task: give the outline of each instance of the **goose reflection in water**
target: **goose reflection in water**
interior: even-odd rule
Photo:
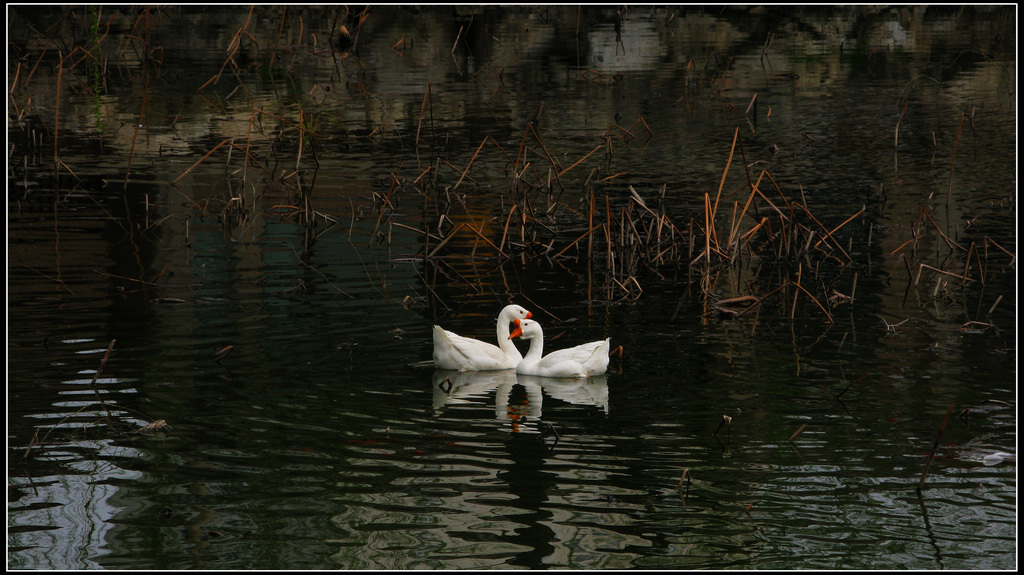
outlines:
[[[484,372],[462,372],[446,370],[436,370],[433,375],[433,406],[436,416],[447,406],[482,404],[487,401],[487,397],[493,390],[496,420],[510,422],[513,432],[537,431],[535,424],[541,421],[544,395],[576,405],[597,407],[607,414],[609,409],[607,376],[593,376],[587,379],[555,378],[516,374],[514,370],[507,370]]]

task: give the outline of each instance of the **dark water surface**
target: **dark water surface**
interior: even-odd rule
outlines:
[[[8,567],[19,569],[469,569],[473,568],[1014,569],[1016,565],[1016,7],[790,8],[499,8],[177,7],[8,7]],[[607,337],[621,349],[606,376],[571,382],[493,373],[449,374],[418,365],[431,357],[431,325],[492,341],[496,314],[509,301],[526,306],[545,327],[547,350]],[[750,240],[742,251],[700,256],[711,242],[725,243],[735,221]],[[721,299],[763,297],[758,309],[737,315],[714,307]],[[655,243],[665,257],[631,266],[633,255]],[[756,215],[738,216],[759,177]],[[800,220],[815,236],[790,235],[786,224]]]

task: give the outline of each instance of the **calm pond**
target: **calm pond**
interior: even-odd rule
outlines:
[[[253,7],[8,6],[8,210],[7,231],[8,567],[18,569],[1016,569],[1016,7],[408,7]],[[520,376],[511,371],[454,373],[432,368],[432,325],[492,342],[497,314],[508,302],[523,305],[544,326],[546,351],[611,337],[609,373],[580,381]]]

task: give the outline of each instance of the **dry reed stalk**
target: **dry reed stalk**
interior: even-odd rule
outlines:
[[[422,230],[397,222],[390,222],[388,225],[395,226],[409,230],[417,234],[440,240],[441,238],[437,236],[432,235],[426,230]]]
[[[551,164],[552,168],[555,170],[556,175],[555,179],[561,189],[562,185],[557,175],[561,171],[560,167],[555,159],[548,151],[543,141],[535,128],[533,123],[527,124],[527,130],[531,132],[544,153],[545,156]]]
[[[486,222],[481,222],[481,230],[479,231],[468,225],[466,227],[499,253],[503,258],[509,259],[509,256],[506,254],[485,236],[482,232]],[[475,252],[475,246],[474,248],[474,254]]]
[[[1001,301],[1003,297],[1003,295],[999,295],[988,311],[988,314],[991,315],[997,306]]]
[[[112,339],[98,369],[97,369],[91,382],[91,386],[97,398],[97,402],[105,408],[107,413],[107,418],[112,418],[112,413],[109,406],[104,402],[103,402],[96,384],[99,377],[106,365],[112,352],[112,350],[116,342],[116,339]]]
[[[704,255],[706,255],[708,267],[710,268],[711,264],[711,254],[710,241],[711,233],[710,229],[712,224],[711,219],[712,216],[711,211],[710,198],[709,194],[705,193],[704,212],[705,210],[705,244]]]
[[[463,180],[485,144],[490,140],[490,136],[486,136],[481,142],[477,149],[472,156],[461,176],[451,190],[456,190]]]
[[[842,252],[849,262],[853,261],[849,254],[843,249],[837,240],[833,237],[831,232],[820,223],[804,204],[795,204],[799,207],[818,225],[828,238],[832,240],[835,245],[835,248]],[[864,209],[863,209],[835,229],[836,231],[852,219],[862,213]],[[824,240],[820,240],[815,246],[819,245]]]
[[[135,124],[130,148],[127,162],[125,183],[123,188],[126,189],[130,178],[132,162],[134,157],[134,153],[138,135],[143,123],[145,113],[148,100],[149,88],[151,76],[147,71],[145,75],[145,81],[142,100],[140,107],[139,116],[138,120]]]
[[[576,162],[558,174],[559,177],[563,175],[584,161],[596,152],[603,148],[605,146],[601,145],[596,147],[596,148],[584,156]]]
[[[1011,261],[1009,265],[1013,266],[1015,262],[1015,255],[1011,252],[1007,250],[986,235],[985,239],[986,245],[986,253],[988,243],[990,243],[996,247],[1007,255],[1011,257]]]
[[[742,316],[752,309],[760,309],[760,304],[769,297],[778,292],[783,290],[791,285],[792,281],[787,283],[769,291],[769,292],[760,297],[756,298],[756,301],[752,303],[743,309],[734,313],[735,317]],[[706,278],[709,274],[705,274]]]
[[[898,266],[900,262],[904,263],[904,268],[908,275],[908,281],[914,281],[914,275],[910,267],[908,257],[907,259],[906,255],[901,253],[899,257],[890,270],[890,274],[895,270],[896,266]]]
[[[766,196],[760,191],[760,186],[757,187],[758,195],[762,197],[784,220],[793,218],[794,210],[792,203],[786,198],[781,189],[770,173],[766,171],[763,171],[763,175],[770,181],[781,199],[789,211],[790,215],[788,219],[785,214]],[[760,184],[761,177],[759,177],[758,181]]]
[[[726,166],[723,172],[713,208],[711,212],[711,219],[714,219],[725,183],[726,178],[732,162],[739,136],[739,126],[734,131],[734,136]],[[716,241],[716,248],[717,246],[717,239]]]
[[[561,257],[564,253],[584,239],[590,237],[592,233],[602,226],[600,224],[592,227],[589,230],[575,240],[571,242],[564,248],[553,256],[556,258]]]
[[[806,424],[803,424],[789,437],[788,441],[792,442],[792,441],[800,435],[804,431],[808,424],[804,423]]]
[[[514,163],[510,156],[498,142],[492,138],[490,138],[491,143],[499,150],[506,159],[507,162],[511,165],[515,164]]]
[[[454,58],[454,53],[457,47],[457,45],[460,39],[461,39],[461,35],[464,29],[464,26],[460,26],[457,36],[454,42],[452,47],[451,52]]]
[[[608,195],[605,195],[606,211],[606,221],[604,226],[607,249],[607,261],[610,268],[610,273],[613,277],[615,273],[615,261],[613,255],[613,247],[611,235],[611,217],[610,200]]]
[[[229,140],[225,140],[219,143],[191,166],[182,172],[176,179],[171,182],[172,185],[176,183],[191,172],[195,168],[221,147],[226,144],[233,148],[237,149],[245,154],[247,158],[248,158],[261,167],[265,172],[269,174],[269,171],[257,160],[249,154],[247,150],[243,149]]]
[[[797,302],[797,298],[799,294],[799,291],[795,291],[791,308],[790,317],[791,322],[794,319]],[[802,263],[798,267],[798,275],[797,280],[795,285],[801,288],[800,284],[802,277]]]
[[[588,221],[588,227],[594,228],[594,222],[593,224],[595,209],[595,194],[593,188],[589,186],[588,191],[589,200]],[[593,259],[593,235],[588,236],[587,260],[589,266]]]
[[[978,266],[979,278],[982,286],[985,286],[984,276],[985,278],[984,268],[977,250],[975,242],[971,242],[965,259],[963,276],[967,277],[969,271],[971,255],[973,253]]]
[[[688,260],[693,262],[694,258],[693,256],[694,238],[693,228],[694,224],[694,218],[690,217],[688,224]]]
[[[905,242],[890,252],[890,256],[894,255],[908,244],[916,242],[924,236],[918,235]]]
[[[733,220],[727,242],[727,247],[732,245],[740,224],[744,215],[747,215],[750,206],[757,192],[757,185],[752,185],[750,194],[748,196],[740,215],[739,219],[736,218],[734,208]],[[737,247],[739,242],[737,240]],[[760,177],[758,183],[760,183]]]
[[[414,141],[416,146],[418,147],[419,143],[420,132],[422,127],[424,112],[426,110],[430,96],[430,83],[428,80],[426,86],[424,93],[423,99],[421,104],[420,117],[417,124],[416,136]],[[432,123],[432,104],[431,106],[431,125]]]
[[[429,259],[433,258],[441,248],[453,238],[454,238],[457,232],[467,225],[463,223],[459,223],[456,227],[449,232],[441,242],[437,244],[434,248],[425,258]]]
[[[942,231],[926,209],[922,206],[920,209],[920,216],[927,219],[932,225],[951,250],[955,247],[961,250],[964,250],[964,248],[951,239],[944,233]]]
[[[371,235],[371,243],[375,237],[380,226],[384,213],[386,207],[391,206],[391,210],[395,210],[393,206],[390,202],[391,195],[396,189],[396,187],[400,185],[397,177],[392,172],[392,182],[386,195],[383,199],[379,212],[378,218],[374,229]]]
[[[732,252],[734,258],[739,255],[738,246],[734,246],[732,242],[734,232],[733,231],[736,227],[737,218],[736,217],[739,202],[735,200],[731,215],[730,224],[730,233],[726,243],[726,249]]]
[[[964,120],[966,113],[962,112],[958,126],[958,130],[955,138],[953,151],[949,170],[949,174],[947,190],[946,204],[948,207],[951,197],[951,193],[953,182],[953,174],[956,157]]]
[[[416,178],[412,180],[412,184],[418,184],[423,177],[429,172],[433,169],[433,166],[429,166],[421,172]],[[414,187],[417,191],[421,193],[421,195],[426,195],[418,189]]]
[[[35,72],[43,60],[50,47],[53,43],[53,37],[51,35],[46,38],[46,43],[43,48],[38,59],[29,72],[25,82],[26,85],[30,84]],[[64,19],[70,17],[72,12],[68,10],[52,28],[56,28]],[[60,56],[57,61],[61,61]]]
[[[513,214],[519,209],[517,204],[513,204],[509,211],[503,230],[502,236],[501,240],[499,244],[499,251],[503,251],[508,234],[508,230]],[[522,224],[525,224],[525,220],[523,220]]]
[[[846,220],[831,230],[826,233],[830,238],[836,232],[848,223],[857,217],[865,211],[866,206],[864,206],[855,214],[846,219]],[[816,246],[822,242],[820,240]]]
[[[914,285],[918,285],[923,269],[928,269],[936,272],[942,274],[966,281],[976,281],[971,278],[936,268],[923,263],[919,265],[919,269],[915,280],[914,281]]]
[[[653,131],[642,116],[640,116],[636,122],[630,127],[631,131],[638,121],[646,129],[650,137],[653,137],[654,133]]]
[[[600,182],[605,183],[611,180],[628,174],[630,172],[621,172],[606,177],[599,180]]]
[[[675,226],[668,217],[663,214],[659,214],[650,209],[635,190],[630,185],[629,188],[630,191],[638,205],[648,212],[653,218],[659,222],[659,237],[661,222],[664,222],[666,226],[670,227],[674,233],[678,235],[681,239],[684,237],[681,231],[677,228]]]
[[[833,319],[831,315],[821,303],[808,291],[801,285],[795,284],[797,288],[804,292],[821,310],[827,317],[827,323],[833,323]]]
[[[349,51],[354,52],[356,51],[362,24],[368,19],[370,6],[369,4],[364,7],[363,11],[359,13],[355,32],[352,36],[352,44]]]
[[[479,294],[483,292],[478,286],[465,277],[443,259],[438,259],[438,265],[446,268],[451,273],[473,290],[475,294]]]
[[[898,148],[899,132],[899,127],[905,113],[906,113],[909,102],[909,100],[904,102],[904,105],[896,124],[894,132],[894,148]]]
[[[251,20],[255,5],[252,5],[242,28],[238,29],[229,44],[228,51],[228,55],[218,73],[197,90],[197,92],[201,90],[211,83],[217,84],[226,67],[229,62],[234,63],[234,56],[237,52],[240,46],[242,34],[247,35],[255,43],[255,39],[247,32],[247,28]]]
[[[57,171],[57,163],[59,159],[59,147],[58,149],[60,122],[59,123],[60,113],[61,87],[62,82],[63,62],[63,58],[60,51],[59,52],[55,99],[54,120],[54,157],[55,183],[55,189],[59,189],[59,174]]]
[[[609,133],[613,128],[617,128],[619,131],[623,132],[626,136],[626,141],[629,142],[637,138],[631,131],[626,129],[615,123],[613,123],[601,136],[602,139],[609,139]]]
[[[757,224],[743,236],[737,239],[737,245],[745,245],[755,233],[769,221],[769,218],[766,216]]]
[[[517,152],[516,158],[513,164],[513,173],[518,175],[525,173],[526,165],[520,170],[519,167],[520,160],[526,161],[524,155],[526,148],[526,142],[528,131],[524,130]]]
[[[929,455],[919,483],[917,488],[918,492],[922,491],[931,464],[933,460],[943,433],[954,408],[951,404],[948,408],[947,413],[941,425],[931,452]]]
[[[298,135],[298,149],[296,159],[295,170],[299,170],[301,163],[303,149],[304,111],[301,107],[299,110]]]
[[[745,116],[749,116],[752,112],[756,120],[757,100],[757,93],[754,93],[744,113]]]

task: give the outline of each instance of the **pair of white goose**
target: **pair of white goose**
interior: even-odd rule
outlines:
[[[508,305],[499,313],[496,332],[498,341],[497,346],[479,340],[458,335],[435,325],[433,329],[433,359],[436,368],[460,371],[483,371],[515,368],[518,374],[548,377],[571,378],[583,378],[606,373],[609,360],[610,339],[600,340],[553,352],[543,356],[543,331],[530,312],[518,305]],[[526,355],[522,355],[511,340],[516,337],[531,340],[530,347]],[[516,327],[510,332],[509,323],[514,323]]]

